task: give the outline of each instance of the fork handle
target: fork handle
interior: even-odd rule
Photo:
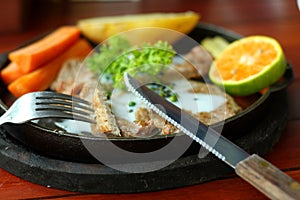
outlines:
[[[272,199],[286,199],[284,200],[293,199],[300,199],[300,184],[292,178],[283,172],[267,161],[255,154],[250,156],[246,159],[238,163],[235,170],[238,175],[256,188],[267,196]]]

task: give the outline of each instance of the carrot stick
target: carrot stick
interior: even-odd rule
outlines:
[[[1,78],[5,84],[8,84],[12,82],[18,78],[25,74],[25,73],[21,71],[19,67],[15,62],[11,62],[11,63],[6,66],[6,67],[1,70]]]
[[[40,40],[25,47],[12,52],[9,55],[9,59],[14,62],[19,66],[20,66],[20,70],[26,73],[30,72],[34,70],[60,54],[77,41],[80,35],[80,31],[77,27],[71,26],[62,26]]]
[[[92,49],[89,43],[85,39],[81,39],[73,45],[62,54],[46,64],[30,73],[26,74],[27,75],[22,76],[10,84],[8,85],[8,89],[15,97],[19,97],[28,92],[41,91],[47,89],[55,79],[59,72],[64,62],[69,59],[74,58],[83,58],[88,55],[88,54]]]

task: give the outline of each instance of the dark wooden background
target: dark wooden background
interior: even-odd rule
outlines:
[[[0,53],[14,49],[24,42],[64,24],[76,24],[77,20],[88,17],[135,13],[162,12],[178,12],[192,10],[201,14],[200,21],[225,27],[243,35],[263,34],[276,38],[281,44],[288,60],[294,68],[295,74],[295,81],[288,87],[289,107],[288,124],[280,140],[265,158],[294,178],[300,181],[300,86],[300,13],[295,0],[222,0],[152,0],[128,1],[94,2],[89,1],[83,2],[71,2],[63,0],[49,1],[30,0],[26,1],[18,0],[0,1]],[[110,194],[84,194],[58,190],[37,185],[21,179],[5,171],[0,169],[0,199],[7,199],[132,199],[136,198],[141,200],[150,199],[267,199],[247,183],[235,176],[198,185],[156,192],[147,193],[114,195]]]

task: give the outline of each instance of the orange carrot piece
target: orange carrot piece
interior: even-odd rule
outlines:
[[[25,74],[25,73],[21,71],[19,67],[15,62],[11,62],[11,63],[6,66],[6,67],[1,70],[1,78],[5,84],[8,84],[12,82],[18,78]]]
[[[19,66],[20,66],[20,70],[26,73],[30,72],[54,58],[60,54],[68,48],[77,41],[80,36],[80,31],[78,27],[72,26],[62,26],[43,38],[36,42],[15,51],[9,53],[9,59],[14,62]]]
[[[87,56],[92,49],[89,43],[85,39],[81,39],[73,45],[62,54],[57,57],[43,66],[19,78],[10,84],[8,85],[8,89],[15,97],[19,97],[29,92],[40,91],[48,89],[57,76],[64,62],[69,59],[74,58],[83,58]]]

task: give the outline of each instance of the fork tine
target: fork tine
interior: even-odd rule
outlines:
[[[42,115],[47,116],[47,118],[56,118],[71,119],[81,121],[87,122],[95,124],[96,123],[94,119],[93,118],[89,118],[88,115],[80,115],[69,112],[64,112],[57,110],[39,110],[38,113]]]
[[[48,92],[42,91],[44,92],[35,92],[26,94],[16,100],[5,113],[1,116],[0,121],[0,125],[4,124],[9,122],[18,124],[27,122],[33,120],[44,118],[57,118],[70,119],[87,122],[91,123],[96,124],[94,110],[89,102],[82,99],[66,95],[48,91]]]
[[[77,108],[85,110],[92,112],[94,112],[94,110],[95,109],[91,108],[91,104],[84,104],[72,101],[69,101],[58,99],[37,98],[38,102],[37,100],[36,105],[42,105],[40,106],[46,105],[48,106],[53,105],[67,107],[71,107],[75,109]]]
[[[36,111],[40,113],[42,116],[42,114],[49,115],[49,117],[63,118],[72,119],[89,122],[92,123],[96,123],[93,117],[94,113],[94,109],[92,108],[91,103],[87,101],[80,98],[64,94],[53,92],[47,91],[43,91],[45,92],[37,92],[36,95],[36,101],[35,105],[36,107]]]
[[[91,103],[83,99],[73,96],[65,94],[53,92],[47,91],[42,92],[36,93],[40,96],[37,96],[37,99],[60,99],[68,101],[72,101],[78,103],[86,104],[87,105],[91,105]]]
[[[86,111],[86,110],[76,108],[72,107],[68,107],[63,105],[52,105],[42,104],[47,106],[38,106],[36,107],[36,111],[49,110],[54,110],[63,111],[71,113],[85,115],[89,115],[93,114],[93,112],[89,112],[89,110]]]
[[[94,112],[94,110],[95,109],[91,108],[91,103],[83,99],[76,97],[64,94],[54,92],[46,91],[44,92],[37,92],[36,94],[37,104],[62,104],[68,106],[76,107],[89,110],[89,111]]]

